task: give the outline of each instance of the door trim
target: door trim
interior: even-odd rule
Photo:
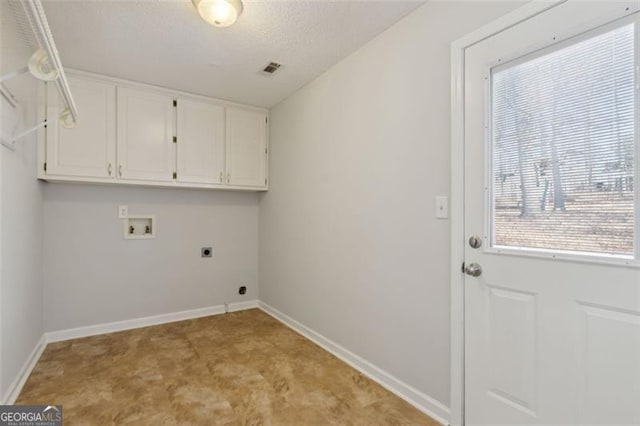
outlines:
[[[450,425],[464,425],[465,366],[464,327],[464,276],[461,272],[461,266],[464,259],[465,242],[464,219],[464,141],[464,58],[466,49],[481,41],[516,25],[528,19],[564,3],[569,0],[560,0],[552,2],[531,1],[523,6],[474,31],[455,41],[451,45],[451,152],[451,178],[450,263],[450,373]]]

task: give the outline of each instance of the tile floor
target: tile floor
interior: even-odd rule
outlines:
[[[234,313],[49,344],[33,371],[16,404],[63,404],[64,425],[107,425],[111,424],[162,425],[438,425],[434,421],[330,354],[261,311],[254,309]]]

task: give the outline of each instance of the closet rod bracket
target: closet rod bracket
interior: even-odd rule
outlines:
[[[14,152],[15,150],[15,145],[18,140],[35,131],[47,125],[49,120],[45,120],[13,136],[10,140],[6,140],[4,137],[0,139],[0,144]],[[78,123],[72,119],[70,109],[65,109],[58,117],[60,124],[65,128],[72,128],[76,127]]]
[[[30,57],[26,66],[14,71],[8,73],[0,77],[0,83],[26,73],[26,72],[30,72],[33,77],[42,81],[55,81],[60,77],[60,73],[56,68],[52,66],[48,55],[46,51],[42,49],[37,49]]]

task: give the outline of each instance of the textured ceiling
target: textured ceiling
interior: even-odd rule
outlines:
[[[418,1],[245,1],[243,13],[235,24],[228,28],[217,28],[207,25],[198,15],[190,0],[156,1],[73,1],[45,0],[43,5],[63,63],[68,67],[264,107],[271,107],[389,27],[422,3]],[[284,64],[274,76],[265,76],[259,72],[270,60]]]

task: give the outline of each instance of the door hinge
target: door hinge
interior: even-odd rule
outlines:
[[[177,136],[173,136],[173,143],[177,143]]]
[[[267,185],[267,180],[265,177],[265,185]]]
[[[265,148],[265,154],[268,154],[268,150],[269,149]]]
[[[269,124],[268,123],[268,117],[265,117],[265,123]]]
[[[463,260],[461,267],[461,271],[464,275],[465,271],[465,263]]]
[[[173,172],[173,179],[177,179],[177,172]]]
[[[177,101],[175,98],[173,101],[173,107],[177,107]]]
[[[48,163],[44,162],[44,168],[43,166],[45,173],[47,170],[47,164]]]

